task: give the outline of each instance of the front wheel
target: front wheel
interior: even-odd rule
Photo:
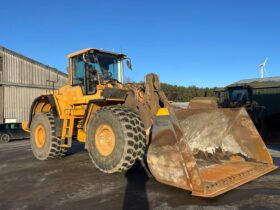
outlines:
[[[138,114],[123,106],[109,106],[100,109],[92,116],[87,127],[87,141],[89,154],[95,166],[103,172],[108,173],[120,172],[128,170],[135,162],[138,159],[142,158],[145,147],[145,131],[144,126],[139,117]]]
[[[62,147],[60,147],[61,141],[57,136],[56,133],[55,125],[55,121],[54,117],[52,113],[36,113],[33,119],[32,120],[30,132],[30,139],[31,143],[32,151],[35,157],[40,160],[44,160],[62,157],[66,153],[67,149]]]

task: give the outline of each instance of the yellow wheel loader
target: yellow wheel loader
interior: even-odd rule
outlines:
[[[247,113],[244,109],[219,109],[215,106],[207,107],[199,105],[199,100],[191,108],[183,110],[173,110],[161,89],[158,76],[154,74],[147,75],[144,82],[140,84],[123,84],[123,62],[131,69],[130,59],[126,55],[90,48],[69,55],[69,79],[68,84],[50,94],[43,95],[35,99],[31,107],[29,121],[23,123],[23,128],[30,133],[30,138],[33,154],[37,159],[42,160],[62,157],[71,146],[73,138],[85,143],[93,164],[101,171],[107,173],[123,172],[127,170],[138,160],[146,159],[149,169],[154,177],[160,182],[175,186],[192,192],[193,196],[214,197],[276,169],[271,156]]]

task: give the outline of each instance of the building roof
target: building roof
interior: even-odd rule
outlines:
[[[241,80],[235,83],[244,83],[259,82],[280,82],[280,76],[276,76],[278,77],[273,77],[259,78],[251,79]]]
[[[241,80],[232,84],[231,84],[226,87],[231,87],[247,85],[252,87],[255,88],[261,88],[276,87],[280,87],[280,77],[276,76],[278,77],[273,77],[259,78],[251,79]]]
[[[50,69],[50,70],[59,74],[63,76],[67,77],[67,74],[53,67],[51,67],[42,63],[27,57],[14,51],[13,51],[2,46],[0,46],[0,51],[8,52],[9,53],[14,55],[27,61],[31,63],[36,64],[43,67],[44,68]]]

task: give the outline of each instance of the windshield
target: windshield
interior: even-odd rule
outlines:
[[[106,83],[106,81],[117,81],[123,84],[123,80],[122,57],[114,55],[111,54],[101,53],[91,53],[81,54],[72,58],[72,69],[73,67],[72,76],[72,85],[80,85],[87,94],[91,94],[95,93],[96,89],[96,85]]]
[[[99,77],[104,80],[115,80],[120,82],[122,81],[119,81],[119,74],[121,66],[121,61],[117,57],[113,55],[105,54],[98,53],[97,55],[92,55],[92,56],[87,64],[88,69],[93,69],[91,70],[96,71]]]
[[[248,90],[246,89],[232,89],[234,90],[230,90],[229,94],[231,102],[232,101],[247,101],[249,100],[248,95]]]

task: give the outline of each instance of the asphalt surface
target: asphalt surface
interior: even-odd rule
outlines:
[[[96,169],[91,162],[86,151],[82,150],[82,145],[76,145],[74,152],[76,154],[69,155],[61,159],[46,161],[38,161],[33,157],[28,140],[22,140],[0,145],[0,209],[80,209],[174,209],[267,209],[280,209],[280,171],[279,169],[218,197],[209,199],[196,197],[192,196],[186,191],[162,184],[147,176],[144,170],[140,167],[135,166],[126,173],[112,174],[104,174]],[[275,144],[273,145],[268,145],[273,156],[276,165],[280,165],[280,145]]]

